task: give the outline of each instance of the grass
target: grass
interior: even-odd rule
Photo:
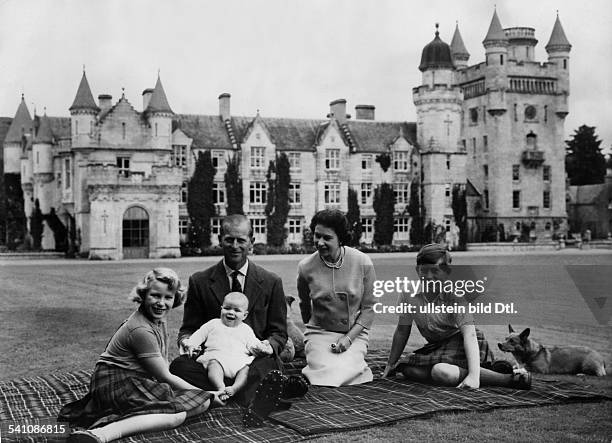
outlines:
[[[147,270],[161,264],[175,268],[183,278],[215,262],[217,258],[107,262],[70,261],[2,262],[0,266],[3,288],[0,292],[0,380],[91,368],[113,332],[134,308],[126,299],[130,289]],[[563,271],[563,264],[609,265],[612,254],[591,252],[575,253],[530,254],[513,256],[455,255],[455,263],[479,265],[483,264],[503,266],[504,290],[522,309],[524,315],[511,318],[517,329],[529,324],[536,339],[547,344],[581,344],[591,346],[603,354],[610,369],[612,360],[610,321],[605,325],[598,324]],[[440,441],[494,440],[509,441],[610,441],[612,402],[602,402],[515,409],[503,409],[485,413],[444,413],[399,422],[393,425],[327,435],[313,440],[319,442],[370,441]],[[406,275],[414,262],[414,254],[377,255],[372,255],[380,280]],[[282,276],[286,293],[295,293],[295,269],[299,257],[256,257],[258,262]],[[389,349],[395,319],[379,316],[372,331],[370,344],[372,349]],[[600,378],[590,377],[554,376],[612,392],[612,376]],[[493,346],[506,335],[506,324],[483,324],[482,328]],[[168,322],[171,339],[175,337],[182,317],[182,307],[171,312]],[[424,339],[413,333],[408,347],[420,346]],[[176,355],[176,348],[170,346],[170,360]],[[292,316],[298,320],[298,311],[295,305]]]

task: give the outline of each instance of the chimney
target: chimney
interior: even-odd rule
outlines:
[[[99,106],[102,112],[103,111],[104,111],[112,106],[112,96],[108,94],[100,94],[98,97],[99,102]]]
[[[230,119],[231,116],[230,111],[230,99],[231,95],[228,93],[223,93],[218,96],[219,102],[219,114],[223,121]]]
[[[146,110],[149,104],[152,94],[154,90],[153,88],[147,88],[142,92],[143,102],[143,111]]]
[[[375,120],[375,106],[371,105],[356,105],[355,107],[356,119],[359,120]]]
[[[337,120],[339,124],[344,124],[347,118],[346,109],[346,99],[338,99],[330,102],[330,117]]]

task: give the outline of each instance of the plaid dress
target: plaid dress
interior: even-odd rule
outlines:
[[[201,405],[214,396],[209,392],[198,390],[174,390],[166,383],[161,383],[140,373],[104,364],[98,363],[91,378],[89,392],[81,399],[66,405],[62,408],[58,416],[58,420],[70,422],[72,426],[87,428],[96,428],[130,416],[161,413],[172,414],[191,410]]]

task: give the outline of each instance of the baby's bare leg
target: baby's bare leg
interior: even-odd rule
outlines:
[[[222,391],[225,389],[224,378],[224,373],[223,368],[220,363],[216,360],[210,360],[207,368],[209,381],[214,387],[218,391]]]
[[[250,370],[248,365],[238,371],[232,385],[227,387],[225,390],[228,396],[233,396],[237,392],[244,388],[245,384],[246,386],[248,371]]]

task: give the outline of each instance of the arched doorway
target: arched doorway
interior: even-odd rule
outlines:
[[[123,216],[122,231],[123,253],[123,258],[148,258],[149,254],[149,218],[147,213],[142,207],[134,206],[127,209]]]

